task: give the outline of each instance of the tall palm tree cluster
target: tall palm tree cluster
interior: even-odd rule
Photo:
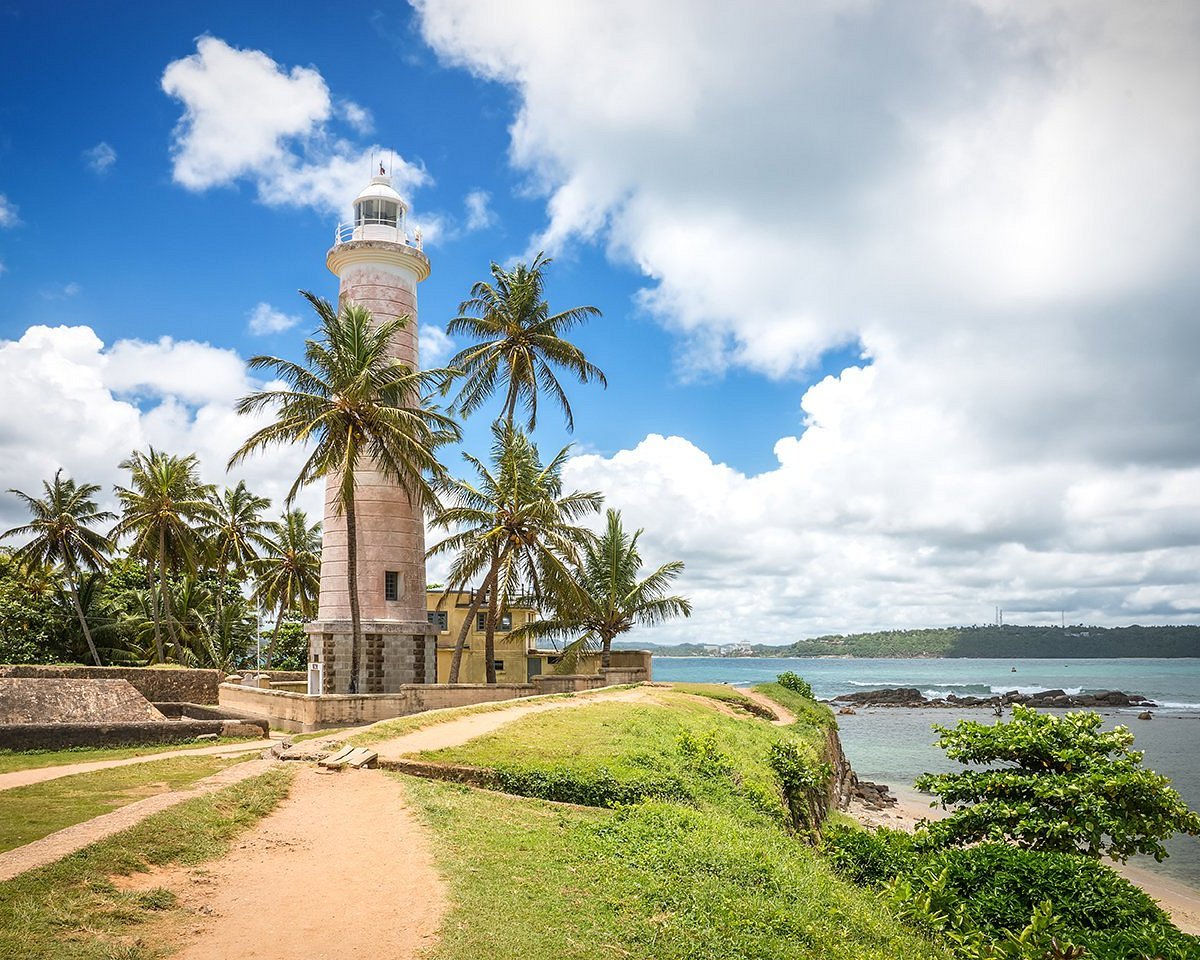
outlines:
[[[458,681],[466,634],[484,607],[487,682],[495,682],[496,627],[515,604],[533,604],[542,614],[522,635],[562,643],[562,669],[573,669],[583,654],[597,650],[608,667],[613,640],[636,625],[691,614],[688,600],[668,592],[683,563],[667,563],[645,576],[637,544],[642,531],[626,534],[618,511],[609,510],[598,534],[586,524],[602,510],[598,491],[564,491],[561,474],[570,446],[543,460],[533,439],[541,398],[550,397],[573,432],[574,416],[558,372],[606,386],[605,374],[563,335],[600,312],[589,305],[552,313],[545,299],[545,272],[552,260],[539,253],[531,265],[491,266],[491,279],[476,283],[446,333],[474,340],[442,369],[418,372],[391,355],[390,343],[410,318],[380,320],[350,301],[337,306],[303,291],[319,322],[301,363],[266,355],[251,358],[251,369],[269,371],[282,388],[257,391],[238,402],[239,412],[273,417],[235,451],[228,468],[272,445],[302,445],[308,453],[277,522],[263,519],[270,502],[251,493],[243,482],[221,492],[200,481],[197,457],[136,451],[120,465],[130,477],[114,489],[120,515],[101,510],[95,501],[100,488],[56,475],[39,498],[14,490],[33,514],[32,522],[3,534],[27,540],[13,555],[0,555],[0,645],[6,641],[5,570],[18,563],[30,588],[49,577],[69,600],[90,658],[192,663],[229,668],[240,666],[257,621],[253,608],[273,614],[275,647],[282,645],[287,623],[315,617],[321,533],[291,503],[301,486],[333,477],[334,506],[347,521],[353,676],[362,642],[357,585],[355,471],[368,465],[396,482],[446,536],[427,552],[451,557],[443,600],[460,590],[471,592],[471,609],[456,643],[450,682]],[[498,392],[503,398],[487,460],[463,453],[472,477],[456,478],[440,463],[438,449],[461,439],[459,420],[477,412]],[[447,409],[440,405],[458,387]]]
[[[221,491],[200,481],[196,455],[176,456],[152,448],[135,452],[119,465],[128,472],[127,484],[114,487],[119,515],[98,508],[99,485],[75,482],[58,471],[39,496],[13,490],[32,514],[30,522],[7,531],[3,536],[24,539],[23,545],[5,556],[0,575],[69,599],[77,629],[62,629],[55,644],[24,651],[27,659],[82,659],[81,650],[94,665],[169,662],[231,670],[246,666],[262,640],[258,635],[259,611],[273,615],[275,628],[267,637],[268,658],[278,651],[284,618],[298,620],[315,615],[319,576],[320,525],[310,525],[301,511],[288,511],[277,521],[264,517],[271,502],[252,493],[243,482]],[[22,609],[8,583],[11,605],[0,608],[0,620],[7,620]]]

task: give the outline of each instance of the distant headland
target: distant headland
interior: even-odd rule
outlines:
[[[1120,658],[1135,657],[1168,658],[1200,657],[1200,625],[1102,627],[1077,625],[1055,626],[986,625],[978,626],[892,630],[843,635],[830,635],[799,640],[787,645],[745,644],[716,645],[692,643],[662,645],[640,642],[635,645],[660,656],[735,657],[777,658],[786,657],[932,658]]]

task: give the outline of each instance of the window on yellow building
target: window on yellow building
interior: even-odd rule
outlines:
[[[448,632],[448,611],[427,611],[427,617],[429,624],[433,625],[437,628],[439,632]]]
[[[501,632],[511,631],[512,627],[512,618],[511,613],[506,613],[498,618],[496,625],[496,631]],[[484,632],[486,628],[487,614],[483,613],[477,614],[476,632]]]
[[[493,660],[494,669],[498,672],[502,672],[505,667],[505,661],[501,660]]]

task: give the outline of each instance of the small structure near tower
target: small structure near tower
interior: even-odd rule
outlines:
[[[317,620],[309,625],[310,694],[395,693],[405,684],[436,682],[436,632],[429,626],[425,606],[425,549],[421,506],[412,502],[404,489],[366,462],[355,471],[358,573],[362,636],[358,676],[351,677],[351,612],[346,567],[347,542],[346,519],[336,509],[337,476],[326,479],[320,594]],[[378,321],[406,315],[410,319],[391,343],[392,356],[414,369],[418,369],[417,284],[429,276],[431,266],[416,237],[410,239],[406,227],[407,206],[381,168],[354,201],[354,220],[337,225],[334,244],[327,254],[327,266],[340,280],[339,304],[351,301],[369,310]]]

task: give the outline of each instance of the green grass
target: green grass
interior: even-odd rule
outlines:
[[[655,801],[611,811],[578,809],[404,777],[411,796],[434,831],[439,864],[450,885],[453,905],[431,960],[560,960],[612,960],[741,960],[934,960],[948,955],[900,927],[873,898],[838,880],[812,851],[781,830],[713,809],[701,810]]]
[[[767,716],[765,708],[737,689],[724,684],[680,683],[672,683],[672,690],[719,701],[750,715],[770,720],[778,719],[778,715]]]
[[[774,682],[754,686],[754,691],[765,696],[789,710],[796,716],[798,721],[823,731],[827,729],[837,729],[837,723],[833,712],[827,705],[807,698]]]
[[[0,883],[0,959],[9,960],[146,960],[163,955],[148,937],[138,937],[140,924],[175,909],[175,895],[161,887],[142,891],[120,891],[110,878],[142,872],[154,866],[198,864],[226,853],[233,838],[271,811],[287,794],[293,771],[280,764],[262,775],[156,814],[134,827],[47,866]]]
[[[228,758],[202,756],[174,758],[84,773],[0,791],[0,852],[32,842],[58,830],[94,818],[149,795],[180,789],[246,758]]]
[[[51,751],[0,751],[0,774],[29,769],[97,761],[124,759],[180,750],[190,750],[218,746],[229,746],[251,742],[243,738],[226,738],[214,740],[174,743],[115,748],[73,748]]]
[[[586,707],[531,715],[461,746],[420,754],[422,760],[490,768],[496,772],[495,787],[509,792],[571,802],[608,806],[649,797],[672,798],[690,803],[730,804],[748,814],[780,816],[783,809],[767,759],[771,744],[791,735],[765,721],[728,717],[683,694],[661,690],[658,703],[599,702]]]
[[[467,706],[430,711],[397,718],[372,725],[369,730],[346,737],[344,741],[355,746],[368,746],[396,738],[415,731],[475,714],[494,712],[534,703],[573,698],[578,695],[574,693],[560,693],[534,697],[505,700]],[[626,689],[624,687],[610,687],[606,690]]]

